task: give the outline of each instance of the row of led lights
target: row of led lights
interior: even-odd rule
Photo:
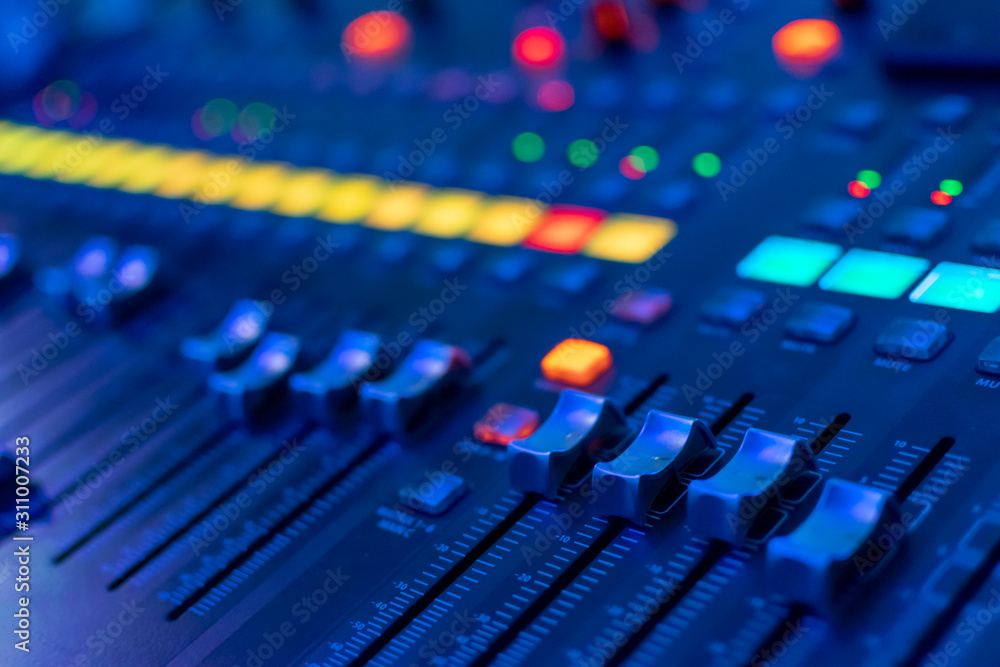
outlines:
[[[856,179],[849,182],[848,187],[849,194],[856,198],[866,198],[877,188],[882,184],[882,175],[876,170],[862,170],[857,173]],[[952,200],[964,191],[964,185],[957,179],[944,179],[939,184],[939,188],[931,193],[930,198],[934,204],[942,206],[950,204]]]
[[[462,239],[495,246],[521,246],[548,251],[632,263],[645,262],[676,235],[676,224],[671,220],[648,216],[616,214],[585,207],[549,206],[532,199],[486,195],[481,192],[452,188],[436,188],[416,182],[389,183],[377,177],[355,174],[340,174],[320,168],[297,168],[282,162],[246,161],[238,157],[109,138],[96,140],[88,136],[0,121],[0,173],[193,201],[198,205],[181,206],[181,215],[196,215],[200,206],[211,204],[255,211],[267,211],[288,217],[309,217],[333,223],[357,223],[388,231],[408,231],[437,238]]]
[[[645,145],[641,145],[634,148],[619,161],[619,170],[623,176],[635,180],[639,179],[658,167],[660,162],[659,153],[655,148]],[[546,142],[541,136],[533,132],[522,132],[514,137],[511,144],[511,152],[517,160],[526,163],[533,163],[542,159],[546,153]],[[594,141],[587,139],[576,139],[569,144],[566,150],[566,156],[570,163],[582,169],[592,167],[598,160],[600,151]],[[708,152],[696,154],[691,161],[692,170],[698,175],[707,178],[717,175],[721,169],[721,160],[718,155]]]
[[[851,249],[845,253],[841,246],[830,243],[775,235],[766,238],[736,265],[736,274],[742,278],[807,288],[817,282],[823,290],[887,299],[901,298],[923,275],[923,279],[909,294],[910,302],[977,312],[994,313],[1000,310],[1000,271],[984,267],[950,262],[940,262],[928,273],[932,263],[925,258],[858,248]]]

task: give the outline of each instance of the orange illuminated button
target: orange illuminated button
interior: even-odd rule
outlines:
[[[527,247],[561,253],[577,253],[583,248],[599,227],[605,215],[604,211],[582,207],[568,206],[551,207],[545,214],[534,229],[522,243]]]
[[[813,74],[840,52],[841,46],[841,33],[837,25],[830,21],[819,19],[799,19],[791,22],[782,27],[772,38],[772,48],[777,59],[782,66],[794,73]]]
[[[374,11],[365,14],[352,21],[345,29],[342,36],[342,49],[346,56],[356,55],[369,59],[391,59],[407,49],[412,38],[412,28],[406,18],[391,11]]]
[[[612,366],[612,356],[610,351],[605,345],[582,339],[566,339],[553,348],[542,360],[541,365],[543,375],[550,380],[578,386],[587,386]]]
[[[512,441],[528,437],[538,428],[539,420],[538,413],[530,409],[505,403],[497,403],[474,425],[473,432],[475,437],[482,442],[504,445],[508,445]]]

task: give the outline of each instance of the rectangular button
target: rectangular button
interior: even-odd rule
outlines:
[[[740,327],[764,307],[765,298],[763,294],[754,290],[738,288],[725,288],[717,293],[703,304],[701,310],[701,318],[709,323],[722,325],[736,329]]]
[[[446,473],[440,473],[440,478],[436,478],[433,482],[425,480],[400,489],[398,494],[400,502],[404,505],[428,515],[435,516],[441,515],[456,503],[467,491],[467,486],[462,478]]]
[[[803,287],[811,285],[843,254],[843,249],[836,244],[779,236],[769,236],[751,251],[736,267],[736,274],[743,278]]]
[[[835,343],[844,335],[854,322],[854,312],[848,308],[830,304],[810,302],[805,304],[797,311],[791,314],[786,324],[786,333],[793,338],[810,342],[829,344]]]
[[[977,370],[981,373],[993,375],[1000,375],[1000,336],[991,342],[980,354],[977,363]]]
[[[930,266],[930,262],[926,259],[904,255],[855,248],[849,251],[820,279],[819,286],[823,290],[840,292],[889,299],[895,299],[903,295]]]
[[[880,354],[913,360],[926,361],[933,359],[950,341],[951,336],[946,326],[933,321],[910,318],[897,318],[890,323],[877,338],[875,349]]]
[[[926,246],[931,244],[941,237],[947,229],[948,223],[948,215],[946,211],[937,209],[915,208],[903,212],[889,221],[883,229],[883,236],[889,242],[912,246]]]
[[[976,266],[941,261],[909,296],[911,302],[985,313],[994,313],[1000,310],[1000,271]]]

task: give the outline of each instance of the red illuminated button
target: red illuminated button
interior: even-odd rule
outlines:
[[[474,426],[474,436],[482,442],[504,445],[508,445],[511,441],[528,437],[537,429],[539,422],[539,415],[535,411],[525,408],[504,403],[496,403]]]
[[[668,313],[672,306],[672,297],[668,291],[655,289],[635,290],[621,296],[615,302],[615,307],[612,312],[620,320],[645,324],[649,324],[659,319]]]
[[[516,37],[513,46],[513,54],[516,60],[525,65],[538,68],[546,68],[557,64],[562,58],[565,48],[563,39],[560,33],[549,27],[534,27],[524,31]]]
[[[582,249],[601,223],[605,215],[603,211],[581,207],[559,206],[548,210],[532,233],[523,242],[527,247],[561,253],[577,253]]]
[[[612,366],[612,355],[607,347],[598,343],[582,339],[566,339],[553,348],[543,359],[541,363],[543,374],[549,380],[577,386],[588,386]]]

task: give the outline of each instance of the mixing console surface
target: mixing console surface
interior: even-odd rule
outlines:
[[[0,607],[6,620],[0,665],[449,665],[974,666],[1000,663],[1000,463],[990,457],[1000,441],[1000,222],[993,213],[1000,201],[999,9],[986,3],[895,0],[544,0],[540,2],[428,0],[141,2],[13,0],[0,9],[8,47],[0,56]]]

